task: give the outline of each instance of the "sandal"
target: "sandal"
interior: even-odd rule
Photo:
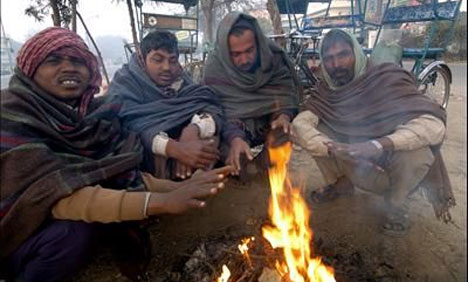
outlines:
[[[381,225],[381,230],[383,234],[396,237],[401,237],[407,234],[411,226],[411,222],[410,222],[408,213],[400,211],[395,211],[387,214],[385,218],[385,222]]]
[[[316,204],[321,204],[332,201],[338,198],[339,197],[350,196],[354,193],[354,189],[353,187],[340,190],[333,184],[329,185],[328,185],[321,189],[321,191],[315,190],[317,191],[312,191],[310,195],[311,199],[312,202]]]

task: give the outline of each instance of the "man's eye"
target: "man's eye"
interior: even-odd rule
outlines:
[[[44,62],[45,63],[54,64],[59,63],[61,59],[57,57],[53,56],[52,57],[48,57]]]
[[[84,60],[80,58],[73,58],[71,59],[72,63],[82,65],[86,65],[86,64],[85,60]]]
[[[351,52],[347,51],[345,52],[343,52],[339,54],[339,56],[340,58],[344,58],[350,56],[351,54]]]

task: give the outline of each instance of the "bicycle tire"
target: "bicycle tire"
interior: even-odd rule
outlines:
[[[443,108],[446,109],[449,100],[450,92],[450,76],[448,72],[439,66],[435,66],[422,77],[418,82],[418,88],[422,93],[424,95],[428,96],[432,100],[437,103]],[[439,90],[435,85],[440,83],[441,86]]]

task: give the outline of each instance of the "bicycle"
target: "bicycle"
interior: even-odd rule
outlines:
[[[318,53],[316,52],[319,40],[318,36],[302,34],[299,30],[294,29],[287,33],[267,36],[272,40],[281,39],[286,39],[286,52],[292,60],[295,71],[299,79],[301,90],[299,100],[301,104],[305,100],[306,92],[315,86],[318,82],[318,78],[314,72],[315,61]],[[313,67],[309,66],[309,60],[312,60]],[[312,49],[308,47],[312,44]]]

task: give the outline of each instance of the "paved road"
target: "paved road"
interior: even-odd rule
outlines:
[[[467,64],[466,62],[462,62],[460,63],[449,63],[448,65],[452,72],[452,77],[451,94],[455,96],[466,96],[467,88]],[[412,62],[404,62],[403,65],[405,68],[410,70],[412,66]]]
[[[465,62],[463,63],[450,63],[449,66],[452,71],[453,79],[452,85],[452,89],[451,93],[456,96],[465,96],[466,98],[467,92],[467,63]]]

